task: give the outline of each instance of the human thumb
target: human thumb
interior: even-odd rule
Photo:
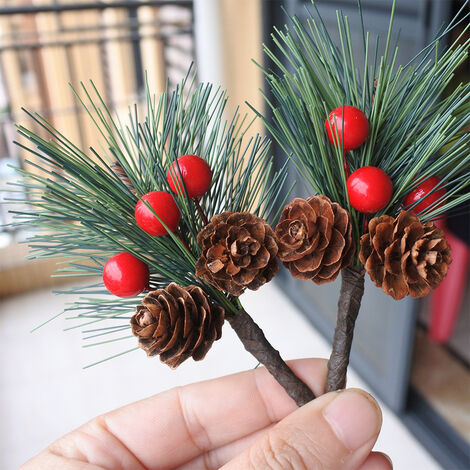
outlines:
[[[225,465],[223,470],[277,469],[301,470],[310,469],[337,470],[358,470],[369,455],[381,429],[382,417],[378,403],[367,393],[358,389],[348,389],[343,391],[325,394],[295,411],[273,427],[240,455]]]

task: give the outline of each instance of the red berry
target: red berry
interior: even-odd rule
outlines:
[[[389,202],[391,198],[393,190],[392,182],[390,178],[384,171],[379,168],[370,166],[366,166],[358,169],[351,174],[347,181],[347,188],[350,204],[358,211],[364,213],[374,213],[384,208]]]
[[[146,264],[128,252],[122,252],[110,258],[105,265],[103,271],[103,280],[106,288],[113,294],[119,297],[132,297],[137,295],[143,291],[148,287],[149,279],[149,270]]]
[[[183,155],[176,160],[178,161],[173,163],[167,174],[167,179],[171,189],[175,193],[180,193],[184,194],[182,187],[180,176],[180,171],[187,193],[190,198],[198,198],[205,194],[209,188],[212,180],[212,173],[210,168],[205,160],[195,155]]]
[[[336,145],[338,141],[340,146],[343,145],[344,151],[352,150],[360,146],[367,138],[369,130],[369,123],[367,118],[363,112],[356,107],[348,105],[344,107],[344,116],[343,113],[343,106],[334,109],[329,115],[325,122],[325,127],[330,143]]]
[[[439,199],[447,193],[444,187],[440,188],[435,191],[432,190],[442,181],[437,177],[431,176],[422,182],[405,197],[403,204],[406,207],[421,199],[423,200],[410,210],[417,215],[425,210]],[[443,199],[436,207],[441,207],[444,203]]]
[[[175,231],[179,223],[180,217],[180,212],[176,203],[171,194],[163,191],[154,191],[146,194],[137,202],[135,209],[135,218],[138,225],[149,234],[157,236],[167,235],[167,231],[155,215],[156,214],[171,232]],[[142,201],[146,201],[152,208],[152,210]]]

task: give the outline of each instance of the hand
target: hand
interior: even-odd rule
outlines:
[[[299,409],[263,367],[250,371],[173,389],[98,417],[57,441],[39,455],[22,466],[20,470],[78,470],[215,469],[222,467],[226,470],[272,469],[375,470],[390,470],[392,466],[385,454],[371,452],[381,427],[381,412],[375,400],[365,392],[353,389],[325,394]],[[292,361],[290,365],[318,396],[323,389],[326,376],[326,361],[317,359]]]

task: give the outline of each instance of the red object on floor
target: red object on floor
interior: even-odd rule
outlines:
[[[433,341],[441,343],[447,342],[452,336],[464,294],[470,262],[470,248],[450,231],[446,227],[445,221],[439,221],[435,223],[445,231],[446,238],[451,247],[453,260],[449,267],[447,275],[438,288],[434,290],[431,296],[431,307],[430,337]]]

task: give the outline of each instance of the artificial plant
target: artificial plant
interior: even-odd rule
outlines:
[[[45,138],[20,125],[17,130],[32,145],[18,144],[37,157],[36,161],[26,160],[25,164],[34,168],[18,170],[24,179],[18,186],[28,194],[24,201],[30,209],[16,213],[16,224],[28,225],[37,232],[28,239],[32,258],[58,257],[67,260],[56,272],[61,276],[103,276],[103,281],[65,291],[83,295],[64,310],[78,323],[71,328],[84,328],[89,346],[117,341],[122,345],[132,343],[113,357],[138,349],[133,334],[138,337],[140,346],[150,355],[158,354],[163,362],[174,368],[188,358],[202,359],[214,340],[220,338],[223,319],[230,323],[246,348],[275,376],[297,403],[302,404],[314,398],[312,392],[295,376],[244,309],[238,297],[247,287],[255,289],[271,279],[278,270],[277,249],[273,231],[265,220],[275,220],[282,200],[281,191],[286,179],[286,166],[274,173],[269,139],[261,136],[245,137],[250,124],[237,112],[228,123],[223,118],[227,97],[223,91],[213,90],[210,84],[195,85],[189,74],[174,91],[167,90],[157,100],[147,88],[144,117],[140,118],[136,105],[130,112],[128,125],[122,125],[111,113],[93,84],[75,93],[105,142],[102,149],[81,150],[38,114],[28,114],[49,137]],[[210,246],[213,225],[221,216],[227,222],[214,227],[232,238],[228,256],[242,267],[230,264],[232,282],[223,291],[213,278],[230,276],[216,271],[201,237],[207,232]],[[212,271],[212,283],[205,280]],[[209,272],[196,274],[197,269]]]
[[[27,224],[39,231],[29,239],[32,257],[65,257],[68,263],[57,272],[66,276],[103,276],[103,282],[67,291],[84,295],[67,309],[79,326],[89,328],[91,343],[136,341],[151,356],[156,355],[173,368],[189,358],[201,360],[221,334],[222,323],[227,319],[248,350],[271,372],[300,406],[315,396],[290,370],[243,307],[239,297],[247,289],[257,289],[276,275],[279,258],[294,276],[321,284],[342,276],[337,322],[326,390],[343,388],[355,322],[363,295],[365,270],[382,290],[398,299],[406,295],[422,296],[440,283],[450,262],[450,249],[441,230],[431,222],[469,198],[470,154],[465,126],[468,117],[470,85],[461,84],[446,98],[439,99],[457,67],[467,58],[469,40],[440,52],[439,41],[456,23],[456,19],[441,35],[405,66],[396,65],[397,49],[391,45],[395,0],[383,57],[379,57],[377,44],[370,46],[358,1],[363,35],[363,69],[357,70],[347,18],[338,11],[339,47],[335,45],[315,6],[305,25],[293,17],[289,26],[272,34],[277,50],[264,49],[273,66],[263,68],[273,98],[267,98],[273,118],[262,117],[270,133],[285,151],[312,192],[311,198],[284,199],[287,163],[275,174],[267,137],[247,137],[248,126],[238,113],[227,123],[223,117],[226,95],[208,85],[195,86],[187,77],[174,91],[167,90],[157,101],[147,89],[143,119],[134,107],[125,126],[112,116],[96,89],[83,87],[77,97],[104,139],[103,149],[81,150],[38,114],[29,115],[49,135],[47,139],[21,126],[17,129],[32,145],[20,145],[36,156],[34,171],[23,169],[19,192],[26,190],[29,209],[16,213],[16,224]],[[448,143],[453,143],[437,158],[437,151]],[[360,192],[365,180],[368,193]]]
[[[466,3],[451,23],[428,45],[405,65],[397,64],[398,44],[393,44],[393,25],[397,0],[393,0],[384,54],[379,56],[379,37],[373,45],[365,28],[360,0],[358,6],[362,36],[362,47],[353,49],[348,17],[337,11],[339,46],[335,44],[314,2],[304,24],[296,17],[290,18],[290,23],[272,34],[273,48],[263,47],[271,65],[262,67],[271,94],[264,94],[270,111],[269,117],[260,113],[270,133],[294,164],[301,179],[316,196],[306,199],[295,199],[285,208],[276,231],[280,239],[280,258],[293,276],[320,284],[334,280],[340,271],[342,277],[337,319],[327,383],[327,391],[344,388],[354,328],[364,290],[364,276],[367,271],[375,284],[397,300],[407,295],[422,297],[441,282],[451,261],[450,249],[443,232],[431,222],[449,214],[470,197],[470,153],[468,123],[470,107],[470,83],[460,83],[445,97],[444,92],[457,70],[468,58],[469,38],[465,39],[469,14],[463,14]],[[443,48],[441,41],[450,30],[463,22],[464,28],[454,44]],[[344,215],[340,221],[338,206],[349,214],[351,227],[346,229]]]

